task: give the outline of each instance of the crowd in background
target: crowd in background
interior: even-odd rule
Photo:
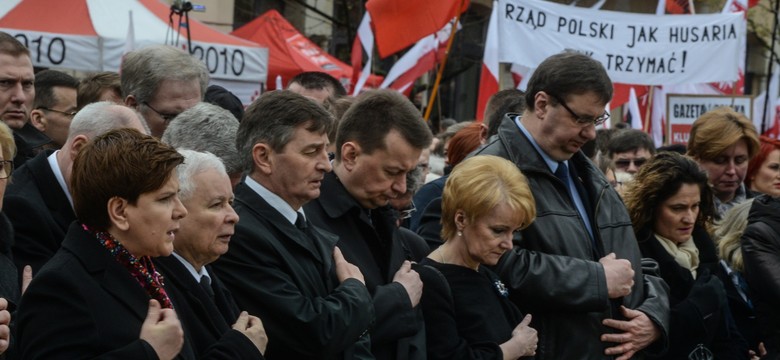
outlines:
[[[369,90],[350,98],[337,79],[311,71],[294,77],[287,89],[264,93],[246,108],[226,89],[210,85],[205,65],[175,48],[156,45],[127,53],[120,72],[91,74],[80,80],[57,70],[34,71],[28,50],[12,37],[0,31],[0,355],[10,359],[87,358],[146,359],[656,359],[780,359],[780,331],[780,142],[758,135],[749,118],[729,108],[715,108],[694,121],[688,145],[656,149],[648,133],[620,127],[597,131],[611,116],[604,110],[614,91],[603,65],[585,55],[567,52],[548,57],[532,74],[526,91],[501,90],[490,99],[482,122],[453,122],[432,131],[409,99],[392,90]]]

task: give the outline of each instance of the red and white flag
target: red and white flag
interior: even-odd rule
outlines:
[[[351,80],[352,88],[352,95],[355,96],[359,94],[371,73],[374,42],[374,36],[371,27],[371,18],[370,13],[366,12],[358,28],[358,32],[353,44],[351,59],[353,67],[353,75]]]
[[[440,30],[450,21],[468,8],[470,0],[369,0],[366,4],[366,11],[372,15],[373,28],[376,38],[376,45],[380,58],[384,58],[408,47],[414,44],[421,39]]]
[[[484,120],[486,106],[489,98],[499,90],[499,58],[498,35],[498,18],[499,10],[496,2],[493,7],[488,27],[484,50],[483,61],[480,78],[476,117],[478,121]]]
[[[628,111],[631,121],[631,127],[634,129],[643,130],[643,114],[640,110],[639,105],[639,101],[636,92],[632,86],[629,92]]]
[[[446,46],[452,31],[452,23],[449,23],[436,33],[427,36],[418,42],[409,50],[395,63],[386,76],[379,88],[390,88],[406,94],[410,92],[414,81],[435,67],[436,63],[440,63],[445,55]]]

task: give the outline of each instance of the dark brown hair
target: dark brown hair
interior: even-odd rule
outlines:
[[[344,143],[352,141],[357,143],[366,155],[385,148],[385,137],[393,130],[398,131],[403,139],[416,149],[422,149],[430,145],[432,138],[432,133],[422,118],[420,113],[409,100],[395,90],[384,89],[366,91],[358,96],[355,103],[347,110],[340,122],[338,128],[336,146],[336,161],[341,161],[341,149]]]
[[[676,194],[684,184],[698,185],[700,192],[700,202],[698,218],[696,220],[697,225],[707,226],[715,215],[715,209],[712,190],[709,184],[707,175],[693,159],[675,152],[659,152],[640,168],[634,179],[630,182],[627,190],[624,195],[624,200],[636,232],[643,231],[646,227],[655,225],[656,211],[662,203]]]
[[[142,134],[136,130],[125,128],[110,131],[97,137],[81,149],[74,160],[71,187],[75,212],[80,222],[89,226],[95,230],[104,231],[111,225],[107,209],[107,202],[114,197],[122,198],[134,205],[141,194],[157,190],[169,180],[177,166],[183,162],[183,157],[175,149],[151,136]]]

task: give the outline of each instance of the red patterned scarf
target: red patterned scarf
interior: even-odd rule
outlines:
[[[164,283],[164,278],[155,268],[150,257],[146,256],[138,258],[129,253],[125,247],[108,232],[102,232],[94,231],[86,225],[82,224],[84,230],[96,236],[102,246],[107,249],[113,258],[121,265],[125,267],[151,298],[158,300],[163,308],[173,308],[171,301],[163,287]]]

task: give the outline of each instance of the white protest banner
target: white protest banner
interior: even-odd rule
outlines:
[[[748,119],[752,119],[753,113],[753,98],[749,96],[701,95],[686,94],[667,94],[667,113],[666,117],[667,121],[667,143],[672,144],[687,144],[689,139],[690,132],[693,122],[706,112],[715,108],[723,106],[731,107],[737,112],[744,114]]]
[[[613,82],[648,85],[658,85],[728,81],[737,80],[740,55],[746,43],[746,21],[741,13],[694,15],[672,15],[662,16],[589,9],[569,6],[539,0],[498,0],[499,12],[499,58],[501,62],[520,64],[534,69],[547,57],[568,50],[584,53],[603,63]]]

